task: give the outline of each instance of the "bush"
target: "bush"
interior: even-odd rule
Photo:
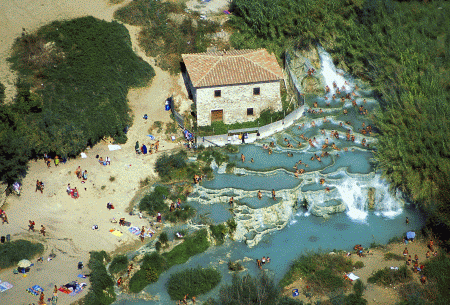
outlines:
[[[164,2],[152,0],[138,0],[132,2],[116,11],[114,17],[129,24],[141,26],[142,30],[139,35],[139,41],[141,46],[145,51],[148,56],[156,57],[158,66],[173,73],[180,73],[181,54],[204,52],[209,45],[214,42],[211,34],[215,33],[218,29],[218,24],[208,20],[198,20],[197,16],[184,11],[185,5],[172,2]],[[176,13],[188,17],[182,19],[181,22],[173,20],[170,16],[170,13]]]
[[[161,252],[160,251],[162,247],[162,243],[159,241],[158,240],[155,244],[155,248],[157,252]]]
[[[129,282],[129,288],[130,292],[135,293],[137,293],[141,291],[147,286],[151,283],[147,277],[147,270],[143,269],[141,269],[134,273]]]
[[[227,227],[223,224],[218,224],[220,225],[210,225],[209,227],[213,236],[219,244],[223,242],[225,236],[228,231]]]
[[[169,240],[168,241],[168,236],[166,232],[162,232],[159,237],[159,241],[160,241],[162,245],[166,245],[167,244]]]
[[[229,261],[228,264],[228,269],[232,271],[240,271],[244,269],[244,268],[241,263],[237,262]]]
[[[384,260],[392,260],[403,261],[404,259],[405,258],[401,255],[399,255],[389,252],[384,254]]]
[[[353,267],[356,269],[360,269],[364,267],[364,263],[362,261],[358,261],[354,263]]]
[[[107,272],[104,262],[110,259],[105,251],[101,251],[99,252],[91,252],[89,261],[88,266],[91,271],[90,278],[91,288],[90,286],[89,291],[84,300],[84,304],[89,305],[108,305],[112,303],[115,299],[114,286],[114,282],[110,275]]]
[[[203,252],[209,247],[209,242],[207,238],[207,233],[206,229],[202,229],[191,235],[185,238],[183,243],[175,247],[169,252],[162,254],[167,261],[169,266],[172,266],[178,264],[182,264],[186,262],[190,257]]]
[[[146,211],[150,214],[155,214],[158,212],[167,211],[168,208],[164,201],[169,195],[170,193],[168,188],[164,186],[157,185],[153,191],[144,196],[141,200],[139,204],[139,210]]]
[[[173,300],[178,300],[183,299],[184,295],[197,296],[205,293],[213,289],[220,282],[221,278],[220,272],[213,268],[205,268],[206,269],[199,267],[190,269],[175,273],[171,275],[167,284],[167,289],[168,293]]]
[[[129,290],[134,293],[138,293],[147,286],[152,283],[158,281],[159,275],[167,269],[167,264],[166,260],[162,256],[157,253],[153,253],[151,254],[146,254],[143,259],[140,270],[135,273],[130,280],[129,285]]]
[[[159,155],[155,164],[155,169],[158,174],[163,181],[169,181],[180,176],[179,174],[184,171],[181,170],[186,168],[187,155],[185,151],[180,151],[169,155],[165,153],[161,155]]]
[[[7,242],[3,244],[0,244],[0,269],[4,269],[9,267],[14,266],[22,259],[26,259],[30,260],[37,256],[42,254],[44,250],[44,245],[40,243],[33,243],[29,241],[25,240],[17,240],[15,241]]]
[[[236,231],[237,225],[237,224],[234,218],[230,218],[226,223],[229,229],[229,231],[231,234]]]
[[[106,136],[111,136],[121,143],[126,141],[124,130],[131,122],[127,100],[128,88],[145,85],[154,75],[154,69],[133,52],[128,31],[124,26],[116,22],[108,22],[90,17],[82,17],[77,19],[53,22],[38,29],[36,33],[29,34],[19,37],[15,42],[10,60],[12,69],[19,72],[19,80],[16,85],[17,93],[13,103],[0,107],[1,116],[7,120],[2,119],[0,130],[6,130],[0,136],[0,154],[13,156],[10,163],[0,161],[0,180],[10,181],[19,177],[26,169],[26,164],[22,161],[47,153],[63,156],[76,156],[89,145],[93,145]],[[16,142],[21,143],[22,148],[18,147]]]
[[[128,259],[126,255],[121,255],[114,257],[109,267],[110,274],[111,273],[118,273],[126,270],[128,266]]]
[[[450,285],[450,279],[448,270],[450,270],[450,259],[445,253],[441,253],[437,256],[427,261],[424,265],[424,273],[428,278],[430,283],[435,283],[437,292],[435,295],[437,301],[436,304],[450,304],[450,292],[448,288]]]
[[[404,283],[410,281],[412,278],[412,271],[405,266],[401,266],[398,270],[393,270],[387,267],[383,269],[376,271],[373,275],[368,278],[368,283],[374,283],[386,286],[399,284],[400,283]]]
[[[327,291],[331,289],[336,289],[344,286],[345,282],[343,280],[342,273],[353,271],[353,265],[350,259],[341,255],[330,255],[326,253],[309,253],[301,256],[293,262],[289,270],[280,282],[280,286],[284,287],[290,284],[300,276],[306,278],[306,282],[312,284],[310,286],[319,287],[319,290]]]
[[[227,164],[226,169],[226,173],[232,173],[234,169],[235,169],[237,164],[235,163],[237,162],[231,162]]]
[[[261,276],[254,278],[249,275],[245,275],[241,277],[236,274],[233,275],[232,283],[229,285],[225,285],[220,288],[218,299],[210,299],[205,303],[209,305],[232,305],[236,304],[257,305],[270,305],[293,304],[303,304],[297,302],[294,300],[291,301],[280,294],[280,290],[273,280],[265,273],[261,273]]]

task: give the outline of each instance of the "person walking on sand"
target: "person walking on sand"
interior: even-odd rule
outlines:
[[[133,269],[133,263],[129,263],[131,264],[128,266],[127,272],[127,276],[129,277],[132,269]]]
[[[157,153],[159,148],[160,141],[158,139],[155,144],[155,153]]]
[[[9,222],[5,211],[3,211],[2,214],[2,225],[6,222],[8,225],[9,223]]]
[[[67,187],[66,191],[69,196],[70,196],[72,191],[70,186],[70,182],[67,186]]]
[[[145,228],[143,225],[142,227],[139,237],[140,235],[141,242],[144,242],[145,234]]]
[[[44,226],[45,225],[41,225],[40,233],[45,237],[46,229]]]
[[[35,222],[31,220],[29,220],[29,227],[28,231],[32,230],[30,231],[35,232],[34,227],[35,229]]]
[[[45,304],[44,301],[44,297],[45,299],[44,293],[41,291],[39,299],[39,304]]]

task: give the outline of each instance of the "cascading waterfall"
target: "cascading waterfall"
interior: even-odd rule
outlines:
[[[352,90],[353,85],[350,81],[345,79],[345,78],[342,74],[337,72],[337,70],[329,53],[328,53],[320,46],[318,46],[318,51],[321,63],[321,73],[324,79],[325,84],[330,88],[330,95],[335,93],[336,91],[332,83],[336,83],[337,87],[340,91],[343,86],[348,93]]]

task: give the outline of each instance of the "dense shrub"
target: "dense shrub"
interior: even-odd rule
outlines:
[[[207,238],[207,232],[205,228],[191,235],[187,236],[182,244],[176,246],[169,252],[163,254],[167,261],[169,266],[172,266],[178,264],[182,264],[186,262],[191,256],[204,252],[209,246],[209,242]]]
[[[400,255],[389,252],[384,254],[384,260],[392,260],[403,261],[404,259],[404,257]]]
[[[364,267],[364,263],[362,261],[358,261],[354,263],[353,267],[356,269],[360,269]]]
[[[127,100],[127,92],[130,87],[145,85],[155,74],[150,65],[137,56],[132,50],[128,31],[124,26],[116,22],[108,22],[89,17],[84,17],[71,20],[53,22],[40,28],[37,32],[21,36],[15,41],[10,60],[13,69],[19,73],[19,80],[16,84],[17,94],[12,103],[0,106],[0,155],[12,157],[0,160],[0,179],[10,182],[24,174],[27,159],[47,153],[51,155],[67,156],[76,156],[89,145],[97,143],[104,136],[111,136],[121,143],[126,141],[124,130],[131,122]]]
[[[129,285],[129,290],[134,293],[138,293],[147,286],[152,283],[158,281],[159,275],[165,271],[168,266],[165,258],[157,253],[152,253],[145,255],[141,264],[141,268],[134,274],[130,280]]]
[[[165,245],[167,244],[169,240],[168,241],[168,236],[166,232],[162,232],[159,237],[159,242],[160,240],[161,244]]]
[[[163,181],[169,181],[173,179],[180,178],[180,177],[185,178],[187,155],[185,151],[179,151],[169,155],[165,153],[161,155],[159,155],[155,164],[155,169],[159,176]]]
[[[158,212],[163,212],[168,210],[168,206],[166,205],[164,201],[169,195],[169,190],[167,187],[157,185],[154,190],[143,197],[140,202],[139,205],[140,210],[146,211],[150,214],[155,214]]]
[[[299,277],[305,278],[307,283],[309,283],[320,290],[327,291],[344,287],[345,283],[342,276],[343,272],[349,272],[353,270],[353,265],[350,259],[341,255],[332,255],[325,253],[309,253],[301,256],[293,262],[289,270],[280,282],[281,287],[285,287],[294,281]]]
[[[148,56],[156,57],[158,66],[173,73],[178,73],[180,70],[181,54],[204,52],[213,40],[210,34],[215,33],[218,29],[218,24],[207,20],[199,20],[197,16],[192,14],[186,13],[183,5],[168,1],[164,2],[155,0],[138,0],[132,2],[116,11],[114,17],[124,22],[134,25],[138,25],[142,27],[140,34],[140,44]],[[169,13],[174,13],[187,15],[187,18],[180,17],[179,21],[171,19]]]
[[[110,259],[105,251],[101,251],[99,252],[91,252],[89,261],[88,266],[91,272],[90,276],[90,280],[91,286],[89,289],[89,291],[84,300],[84,304],[89,305],[108,305],[112,303],[115,299],[114,286],[114,282],[110,275],[107,272],[104,262]]]
[[[231,234],[236,231],[237,225],[237,223],[235,219],[234,218],[230,218],[226,223],[229,229],[230,234]]]
[[[450,304],[450,292],[448,288],[450,285],[450,277],[449,273],[450,267],[450,258],[442,252],[436,257],[429,260],[425,263],[424,273],[428,278],[430,283],[433,283],[436,287],[437,293],[433,296],[436,297],[436,304]]]
[[[128,265],[128,259],[126,255],[121,255],[114,257],[109,267],[110,274],[111,273],[118,273],[126,270]]]
[[[412,278],[412,271],[405,266],[401,266],[398,270],[393,270],[389,268],[380,269],[368,278],[368,283],[374,283],[386,286],[393,285],[410,281]]]
[[[156,252],[145,255],[141,264],[141,269],[132,276],[129,286],[130,291],[135,293],[139,292],[152,282],[156,282],[158,279],[160,274],[174,265],[184,263],[192,256],[205,251],[209,247],[209,243],[207,239],[207,233],[206,229],[203,229],[191,235],[186,237],[183,243],[174,247],[171,251],[161,255]],[[158,242],[161,246],[161,242]]]
[[[254,278],[249,275],[245,275],[241,277],[236,274],[233,275],[232,284],[222,286],[220,290],[219,295],[216,299],[210,299],[204,304],[211,305],[280,305],[299,305],[303,304],[302,302],[283,296],[280,292],[279,288],[271,278],[270,279],[266,273],[261,273],[259,277]]]
[[[187,204],[183,204],[181,208],[180,209],[176,209],[172,212],[166,213],[166,220],[171,222],[184,221],[185,221],[194,216],[196,211],[191,206]]]
[[[220,224],[216,225],[210,225],[209,227],[211,231],[212,236],[215,238],[218,243],[222,243],[226,234],[227,234],[228,230],[227,226],[226,226],[223,224]]]
[[[173,300],[179,300],[183,299],[184,295],[197,296],[205,293],[217,286],[221,279],[221,275],[220,272],[213,268],[205,268],[207,269],[199,267],[185,270],[175,273],[171,275],[167,284],[167,289],[168,293]]]
[[[29,241],[25,240],[17,240],[15,241],[7,242],[3,244],[0,244],[0,268],[2,269],[14,266],[22,259],[31,259],[38,255],[42,254],[44,250],[44,245],[40,243],[33,243]]]

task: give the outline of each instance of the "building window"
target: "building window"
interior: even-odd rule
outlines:
[[[221,97],[221,90],[214,90],[214,97]]]
[[[247,108],[247,115],[249,116],[253,116],[254,112],[254,109],[252,108]]]
[[[260,88],[258,87],[254,88],[253,89],[253,95],[260,95]]]

